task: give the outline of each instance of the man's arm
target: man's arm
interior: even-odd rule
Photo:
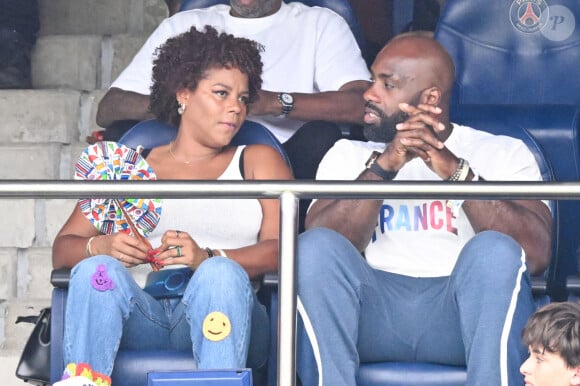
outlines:
[[[130,120],[141,121],[155,117],[149,113],[149,92],[152,81],[152,75],[153,61],[156,49],[166,42],[166,40],[190,29],[172,18],[167,18],[156,28],[126,67],[112,84],[110,88],[99,103],[96,119],[97,124],[102,127],[107,128],[117,121]]]
[[[370,241],[383,200],[338,199],[319,199],[310,207],[305,220],[305,225],[306,229],[317,227],[324,227],[332,229],[342,234],[360,251],[364,250]],[[358,176],[357,181],[378,181],[382,180],[381,178],[366,169]]]
[[[510,236],[520,244],[526,253],[526,259],[531,274],[537,274],[545,270],[550,261],[552,240],[552,219],[549,209],[541,200],[468,200],[463,203],[463,208],[476,234],[486,230],[494,230]],[[429,111],[427,106],[421,104],[418,108],[408,105],[400,105],[401,109],[411,115],[408,119],[397,127],[399,134],[394,142],[398,144],[410,154],[414,154],[424,160],[426,165],[430,168],[444,180],[448,179],[458,167],[459,159],[442,144],[436,145],[435,130],[441,129],[434,118],[435,111]],[[475,176],[470,169],[466,180],[472,180]]]
[[[369,85],[368,81],[360,80],[350,82],[344,85],[337,91],[331,91],[315,93],[292,93],[294,100],[294,108],[288,115],[288,117],[304,121],[321,120],[344,123],[362,124],[364,112],[364,101],[363,94]],[[250,105],[250,114],[258,116],[263,115],[271,115],[276,116],[281,114],[281,105],[278,99],[278,92],[266,91],[261,90],[257,101]]]
[[[149,112],[149,95],[145,95],[113,87],[108,90],[99,103],[96,117],[96,121],[99,126],[106,128],[116,121],[125,120],[135,120],[139,121],[154,118],[154,115]]]
[[[550,261],[552,240],[552,220],[550,212],[546,205],[539,200],[468,200],[463,203],[463,208],[476,233],[486,230],[494,230],[512,236],[524,249],[531,274],[536,274],[544,271]],[[385,170],[398,171],[409,160],[416,157],[423,159],[430,168],[444,180],[448,179],[458,167],[458,158],[446,148],[433,132],[435,127],[442,128],[432,114],[436,111],[430,111],[426,114],[411,106],[401,108],[412,116],[407,121],[397,126],[398,133],[376,162]],[[319,200],[311,207],[306,219],[306,229],[322,225],[344,234],[360,251],[365,248],[371,237],[382,201],[360,200]],[[368,171],[363,171],[358,180],[379,180],[379,177]],[[475,178],[470,170],[467,180]]]

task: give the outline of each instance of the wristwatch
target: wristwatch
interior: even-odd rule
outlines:
[[[371,155],[365,164],[367,170],[371,171],[374,174],[380,177],[386,181],[390,181],[394,179],[398,172],[396,171],[388,171],[382,168],[377,162],[377,160],[381,153],[377,151],[373,151]]]
[[[281,113],[278,117],[280,118],[284,118],[293,110],[294,104],[294,100],[293,96],[289,93],[284,93],[284,92],[278,94],[278,100],[280,103],[282,108]]]

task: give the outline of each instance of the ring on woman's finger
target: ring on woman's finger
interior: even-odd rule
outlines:
[[[177,257],[181,257],[182,255],[181,246],[176,246],[177,253]]]
[[[180,236],[181,231],[179,230],[175,230],[176,234],[176,238],[179,238]]]
[[[124,255],[122,254],[120,254],[119,259],[120,262],[124,262]]]

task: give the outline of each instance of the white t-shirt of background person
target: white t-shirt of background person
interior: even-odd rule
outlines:
[[[385,199],[378,216],[374,233],[371,241],[365,250],[365,256],[369,264],[376,269],[414,277],[438,277],[450,275],[462,248],[476,234],[462,208],[454,216],[445,199],[413,199],[409,200],[393,199]],[[445,146],[458,157],[466,159],[473,170],[486,180],[495,181],[542,181],[541,173],[533,155],[521,140],[505,136],[497,136],[468,127],[455,124],[450,136],[445,142]],[[370,142],[353,141],[341,139],[325,155],[318,169],[317,180],[355,180],[364,169],[366,162],[373,150],[384,151],[385,144]],[[427,167],[421,159],[416,158],[405,165],[398,173],[394,180],[406,181],[441,181],[440,177]]]
[[[232,17],[229,13],[230,5],[218,5],[211,7],[180,12],[162,22],[149,38],[130,63],[111,86],[142,94],[149,95],[152,82],[152,63],[156,49],[168,39],[189,30],[193,26],[201,30],[206,25],[211,25],[218,30],[256,41],[265,47],[261,55],[263,66],[263,89],[278,92],[312,93],[316,92],[335,91],[348,82],[359,80],[368,80],[370,75],[355,39],[348,25],[341,16],[328,9],[319,7],[310,7],[298,2],[282,3],[281,9],[273,15],[260,18],[246,18]],[[290,119],[249,115],[248,119],[262,123],[271,130],[281,142],[285,142],[304,122]]]

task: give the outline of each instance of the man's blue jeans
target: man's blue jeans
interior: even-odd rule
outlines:
[[[336,232],[322,228],[316,228],[301,234],[298,244],[298,311],[301,318],[298,331],[297,369],[303,385],[354,386],[359,362],[397,361],[426,362],[455,365],[467,365],[467,384],[471,386],[524,385],[518,369],[527,352],[520,339],[521,330],[534,309],[534,305],[523,250],[512,238],[497,232],[489,231],[478,233],[463,249],[450,277],[417,278],[394,274],[371,268],[348,240]]]
[[[95,256],[79,262],[71,271],[65,320],[64,345],[64,363],[89,363],[94,370],[108,375],[112,373],[115,358],[119,348],[191,350],[199,368],[260,368],[267,361],[269,337],[268,318],[264,307],[256,298],[247,274],[239,264],[225,257],[215,257],[207,260],[198,267],[188,284],[182,299],[155,299],[141,289],[124,266],[114,258],[107,256]],[[231,325],[231,332],[225,339],[216,341],[205,338],[202,328],[205,317],[216,310],[228,316]]]

